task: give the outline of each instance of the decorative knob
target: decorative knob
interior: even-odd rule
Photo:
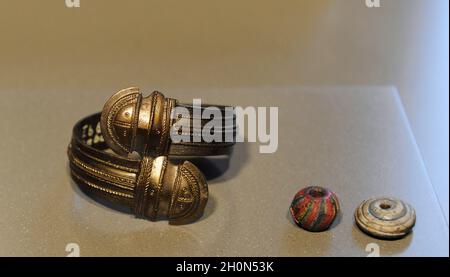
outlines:
[[[101,128],[104,139],[110,148],[120,155],[126,155],[135,151],[143,155],[147,155],[156,156],[168,154],[168,149],[170,141],[171,113],[172,109],[176,104],[176,99],[165,98],[163,94],[156,91],[145,97],[139,92],[139,88],[132,87],[120,91],[115,94],[106,102],[102,111],[101,120]]]
[[[142,158],[140,169],[137,178],[134,193],[134,211],[136,216],[152,220],[167,219],[173,224],[183,224],[193,222],[202,215],[208,199],[208,190],[205,178],[198,168],[188,161],[183,162],[181,165],[176,165],[169,162],[167,156],[161,156],[154,159],[147,157]]]

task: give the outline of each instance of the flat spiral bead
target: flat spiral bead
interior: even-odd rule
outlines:
[[[366,233],[372,236],[383,239],[396,239],[401,238],[410,233],[415,224],[416,218],[415,211],[412,206],[400,200],[393,198],[377,198],[375,199],[369,199],[362,202],[356,210],[355,215],[355,221],[358,227]]]

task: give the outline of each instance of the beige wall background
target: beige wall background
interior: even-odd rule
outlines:
[[[279,86],[392,85],[397,87],[426,168],[448,222],[449,147],[449,87],[448,0],[381,0],[381,8],[367,8],[364,0],[218,1],[214,0],[174,1],[131,0],[127,1],[81,0],[81,8],[66,8],[64,0],[0,0],[0,92],[15,89],[19,96],[45,108],[45,104],[38,98],[44,91],[66,93],[94,93],[98,91],[113,91],[131,85],[137,85],[148,90],[155,89],[166,91],[177,88],[222,88]],[[20,120],[20,114],[13,114],[11,120]]]

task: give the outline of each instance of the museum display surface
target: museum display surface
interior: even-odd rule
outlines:
[[[417,149],[396,90],[391,87],[298,87],[211,89],[173,89],[164,93],[189,103],[191,99],[201,98],[203,102],[237,106],[279,107],[278,146],[274,153],[260,153],[261,142],[248,142],[236,143],[230,155],[192,157],[180,158],[189,161],[188,169],[199,168],[208,184],[208,200],[202,216],[189,225],[170,225],[164,220],[154,222],[136,218],[130,209],[87,196],[71,177],[67,153],[72,127],[81,118],[99,111],[115,90],[107,87],[95,93],[82,91],[61,93],[56,91],[40,92],[39,101],[55,108],[43,109],[20,91],[4,91],[12,103],[1,106],[1,113],[10,114],[19,103],[27,109],[21,114],[27,125],[9,125],[5,117],[0,117],[1,122],[9,127],[10,135],[4,138],[4,153],[8,159],[2,159],[3,182],[8,184],[6,193],[2,194],[0,204],[5,212],[0,217],[3,224],[0,237],[2,247],[0,254],[24,256],[36,255],[65,256],[66,245],[73,243],[79,245],[82,256],[345,256],[367,256],[367,245],[376,244],[382,256],[448,256],[448,230]],[[382,240],[368,235],[360,229],[355,221],[355,210],[364,200],[379,197],[395,197],[414,207],[416,219],[413,230],[404,238],[393,240]],[[330,228],[322,232],[311,232],[297,227],[289,211],[293,196],[300,188],[318,184],[336,193],[339,197],[340,211]],[[180,161],[170,158],[157,158],[162,165]],[[99,132],[93,123],[91,135],[92,143]],[[100,114],[96,113],[92,122],[98,123]],[[140,168],[134,161],[133,172]]]

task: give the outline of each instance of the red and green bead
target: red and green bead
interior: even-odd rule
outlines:
[[[296,224],[300,227],[309,231],[318,232],[323,231],[328,229],[336,218],[339,212],[340,208],[339,202],[336,194],[329,189],[317,186],[310,186],[299,191],[295,196],[292,202],[290,209],[291,214]]]

